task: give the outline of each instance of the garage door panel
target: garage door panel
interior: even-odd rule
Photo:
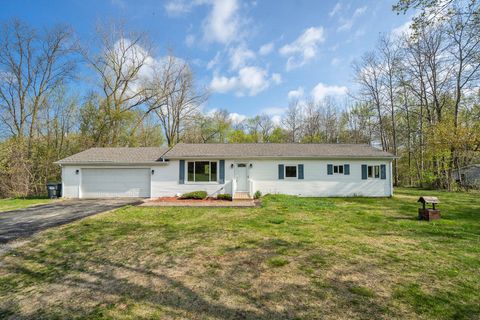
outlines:
[[[87,169],[82,169],[81,198],[97,198],[120,197],[150,197],[150,169],[144,169],[120,168],[96,169],[91,168]]]

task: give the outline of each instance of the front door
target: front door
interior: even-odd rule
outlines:
[[[248,191],[247,184],[247,164],[243,163],[238,163],[236,169],[237,190],[238,191]]]

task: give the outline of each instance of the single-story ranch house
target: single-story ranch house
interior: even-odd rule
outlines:
[[[186,144],[180,143],[171,148],[92,148],[55,162],[62,167],[62,195],[66,198],[147,197],[172,196],[192,191],[204,190],[211,196],[218,194],[227,193],[237,197],[253,196],[257,190],[263,194],[274,193],[304,196],[357,196],[384,197],[393,195],[392,176],[392,165],[393,155],[364,144],[202,144]]]

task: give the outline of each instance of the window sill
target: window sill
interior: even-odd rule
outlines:
[[[216,181],[210,182],[194,182],[189,181],[185,182],[185,184],[192,185],[215,185],[220,184],[220,183]]]

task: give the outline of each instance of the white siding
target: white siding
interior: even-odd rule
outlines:
[[[79,196],[80,178],[80,174],[76,174],[76,170],[80,167],[70,166],[62,166],[62,197],[67,198],[78,198]]]
[[[148,167],[156,171],[151,176],[151,197],[172,196],[192,191],[203,190],[212,195],[232,192],[231,180],[234,176],[234,170],[231,165],[237,162],[252,164],[247,166],[250,183],[253,187],[252,194],[258,190],[263,194],[272,193],[277,193],[304,196],[389,196],[393,194],[393,189],[391,185],[391,161],[387,160],[293,160],[289,159],[269,160],[251,159],[253,160],[225,160],[225,184],[214,183],[193,183],[186,181],[187,174],[185,172],[185,184],[179,184],[179,160],[170,160],[167,165]],[[62,167],[63,197],[75,198],[79,196],[79,187],[81,183],[81,173],[77,176],[74,171],[82,167],[70,166]],[[278,164],[291,165],[304,164],[304,180],[288,178],[278,180]],[[375,179],[361,180],[361,164],[372,165],[386,164],[386,180]],[[327,175],[327,164],[339,165],[344,164],[350,164],[350,175]],[[188,165],[185,161],[185,170]]]
[[[390,161],[380,160],[376,161],[372,160],[291,160],[251,160],[252,166],[250,170],[250,177],[254,182],[256,190],[260,190],[262,194],[273,193],[286,194],[304,196],[391,196],[391,186]],[[278,179],[278,164],[293,165],[304,164],[304,179],[288,178],[281,180]],[[373,179],[361,180],[361,164],[374,165],[386,164],[386,179]],[[339,165],[346,164],[350,164],[350,175],[335,174],[331,175],[327,175],[327,164]]]
[[[158,169],[159,174],[152,175],[152,197],[167,196],[172,196],[179,193],[201,190],[207,191],[208,194],[225,193],[231,193],[231,180],[234,175],[234,168],[230,168],[232,163],[238,162],[252,164],[251,168],[247,165],[249,178],[253,181],[254,189],[252,193],[258,190],[263,194],[275,193],[305,196],[388,196],[392,195],[391,180],[391,170],[390,161],[380,160],[287,160],[252,160],[225,160],[225,186],[217,183],[191,183],[179,184],[179,160],[171,160],[167,167]],[[288,178],[278,180],[278,164],[291,165],[304,164],[304,180]],[[386,164],[386,179],[361,179],[361,164],[374,165]],[[327,175],[327,164],[341,165],[350,164],[350,175]]]

